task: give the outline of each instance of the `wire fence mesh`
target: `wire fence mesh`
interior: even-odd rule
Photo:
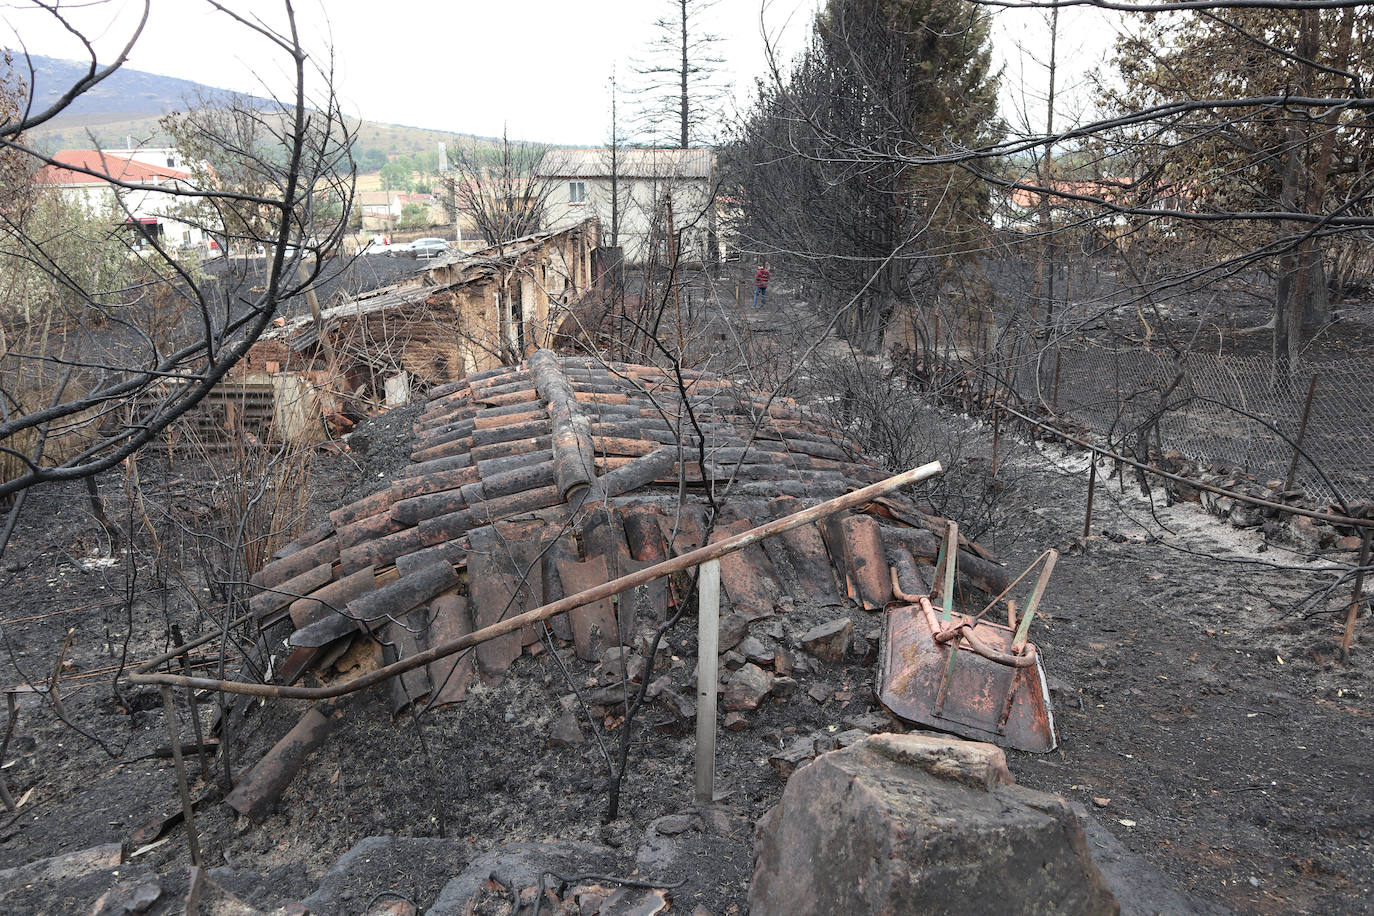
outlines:
[[[987,371],[1023,399],[1052,409],[1111,441],[1121,443],[1141,454],[1141,446],[1173,449],[1195,462],[1251,475],[1260,481],[1287,481],[1298,443],[1302,451],[1293,473],[1293,486],[1320,500],[1374,501],[1374,389],[1369,366],[1351,363],[1310,364],[1294,375],[1267,357],[1158,352],[1131,346],[1076,342],[1056,346],[1024,340],[1001,350],[1012,355],[988,359]]]

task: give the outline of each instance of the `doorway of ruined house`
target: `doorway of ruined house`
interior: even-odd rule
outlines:
[[[518,273],[511,289],[511,312],[513,320],[514,341],[512,341],[516,354],[524,354],[528,345],[526,333],[525,299],[524,294],[525,277]]]

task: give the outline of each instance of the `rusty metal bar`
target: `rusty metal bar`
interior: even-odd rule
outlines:
[[[1315,373],[1311,377],[1299,426],[1295,441],[1293,454],[1285,481],[1285,490],[1292,489],[1297,468],[1301,454],[1316,386],[1320,373]]]
[[[202,776],[207,782],[211,775],[205,752],[205,746],[199,716],[199,706],[194,687],[186,691],[196,745],[196,750]],[[184,641],[179,625],[173,623],[171,630],[174,646],[180,650],[183,645]],[[180,663],[184,674],[191,675],[190,661],[185,649],[180,656]]]
[[[402,660],[342,683],[319,688],[295,687],[182,676],[165,673],[148,673],[152,663],[145,663],[127,677],[130,683],[194,687],[262,697],[315,700],[339,697],[361,690],[413,669],[582,606],[730,554],[775,535],[806,525],[940,474],[943,468],[937,460],[868,486],[621,577],[440,644]]]
[[[978,614],[974,615],[974,619],[981,619],[1000,601],[1006,598],[1013,588],[1053,552],[1057,554],[1052,548],[1042,553],[1034,560],[1018,575],[1005,586]],[[1009,625],[1014,629],[1016,620],[1015,601],[1011,599],[1007,599],[1009,614],[1011,621]]]

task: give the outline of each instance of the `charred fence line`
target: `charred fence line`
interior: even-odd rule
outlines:
[[[913,368],[923,387],[948,393],[967,406],[1016,405],[1102,439],[1148,464],[1154,458],[1179,457],[1205,471],[1243,474],[1260,483],[1281,482],[1278,492],[1300,490],[1314,503],[1374,503],[1374,383],[1370,373],[1349,362],[1310,363],[1293,376],[1265,356],[1232,356],[1163,350],[1079,340],[1042,340],[1028,334],[1008,335],[984,348],[981,339],[955,341],[952,335],[912,357]]]
[[[1268,512],[1315,520],[1350,531],[1360,557],[1339,579],[1354,579],[1339,646],[1342,660],[1349,662],[1356,621],[1367,600],[1363,590],[1374,538],[1374,468],[1367,457],[1374,450],[1374,395],[1364,374],[1348,364],[1311,365],[1291,377],[1262,357],[1230,357],[1191,353],[1174,356],[1144,349],[1058,343],[1046,346],[1028,334],[1000,348],[927,347],[910,360],[916,383],[967,410],[991,414],[993,429],[992,474],[997,474],[998,442],[1002,421],[1081,447],[1116,463],[1119,472],[1131,466],[1143,484],[1148,475]],[[1083,536],[1090,536],[1098,460],[1090,461]],[[1211,469],[1170,460],[1169,450],[1224,474],[1209,482],[1200,473]],[[1275,475],[1259,488],[1240,479],[1244,474],[1263,482],[1268,474]],[[1072,363],[1073,381],[1066,385],[1065,365]],[[1316,396],[1324,384],[1329,394],[1323,404]],[[978,339],[976,325],[965,340]]]

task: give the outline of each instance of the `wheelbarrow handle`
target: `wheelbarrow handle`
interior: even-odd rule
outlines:
[[[1015,668],[1024,668],[1033,667],[1036,662],[1036,651],[1033,645],[1026,643],[1022,653],[1015,655],[998,651],[988,646],[973,634],[974,627],[970,624],[964,623],[937,635],[937,641],[948,632],[950,640],[960,634],[975,653],[993,662]]]
[[[1033,667],[1036,663],[1036,651],[1033,645],[1026,643],[1020,653],[1012,654],[999,651],[989,646],[974,634],[975,624],[967,622],[962,622],[943,629],[939,627],[933,607],[927,597],[919,597],[918,603],[931,628],[934,641],[938,644],[945,644],[962,637],[973,652],[989,660],[1009,667],[1020,668]],[[957,642],[953,648],[957,651]]]

